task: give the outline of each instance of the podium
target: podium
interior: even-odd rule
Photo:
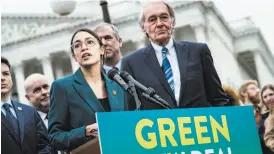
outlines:
[[[98,137],[94,139],[93,139],[90,141],[86,143],[71,151],[70,154],[92,154],[90,153],[95,154],[101,154],[100,149],[99,139]]]
[[[173,154],[177,153],[184,154],[203,154],[207,153],[222,154],[262,154],[260,141],[254,115],[254,110],[252,106],[237,106],[233,107],[221,107],[177,109],[169,110],[150,110],[131,112],[96,112],[96,116],[98,124],[98,129],[101,148],[101,153],[106,154]]]

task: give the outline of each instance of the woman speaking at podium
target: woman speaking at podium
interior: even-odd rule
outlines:
[[[110,80],[104,72],[103,74],[102,66],[104,62],[105,52],[103,44],[97,35],[92,31],[88,29],[78,29],[73,35],[71,41],[71,51],[73,57],[80,67],[74,74],[61,79],[59,79],[53,82],[50,93],[51,97],[50,100],[51,102],[49,116],[49,136],[51,144],[58,150],[66,151],[70,151],[91,140],[97,136],[97,126],[95,113],[99,112],[120,111],[127,110],[127,103],[125,103],[125,93],[122,88],[118,86],[115,82]]]

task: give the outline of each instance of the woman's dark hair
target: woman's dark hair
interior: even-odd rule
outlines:
[[[73,40],[75,36],[78,32],[86,32],[90,34],[96,38],[101,48],[103,45],[103,44],[101,40],[97,34],[93,31],[89,29],[85,28],[80,28],[82,29],[78,29],[72,36],[70,45],[71,47],[71,51],[72,55],[74,55],[74,51],[72,47],[73,43]],[[105,52],[103,56],[101,56],[102,64],[104,64],[105,60]]]
[[[261,95],[262,103],[268,108],[266,105],[266,104],[263,100],[263,94],[265,90],[269,89],[273,91],[274,93],[274,85],[270,84],[268,84],[264,86],[261,91]]]

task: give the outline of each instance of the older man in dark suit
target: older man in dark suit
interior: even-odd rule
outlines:
[[[140,17],[140,25],[144,33],[149,37],[150,43],[149,45],[139,50],[124,58],[122,69],[128,72],[138,81],[146,86],[151,87],[165,100],[174,108],[210,107],[213,106],[223,106],[228,103],[228,99],[221,86],[221,83],[217,73],[214,67],[210,51],[206,44],[189,42],[178,41],[173,39],[172,36],[175,24],[175,17],[174,12],[168,4],[163,2],[151,2],[145,6]],[[142,109],[161,109],[159,105],[152,103],[141,98],[142,105]]]
[[[43,125],[43,123],[35,109],[29,106],[10,100],[11,94],[11,89],[13,84],[10,69],[10,65],[7,59],[1,57],[1,147],[2,145],[1,153],[6,154],[50,154],[54,152],[49,143],[47,136],[47,131]]]

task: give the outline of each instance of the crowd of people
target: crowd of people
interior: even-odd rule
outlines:
[[[227,95],[231,106],[244,106],[248,105],[253,106],[254,110],[254,114],[257,127],[263,153],[264,154],[270,154],[274,153],[274,111],[273,113],[274,107],[274,84],[272,84],[264,85],[262,89],[259,88],[256,80],[248,80],[243,83],[239,89],[234,89],[226,85],[223,85],[223,88]]]
[[[115,82],[109,78],[108,73],[112,68],[129,73],[133,78],[147,87],[151,87],[168,103],[171,108],[187,108],[208,107],[252,105],[261,143],[263,154],[274,153],[274,86],[270,84],[265,86],[260,90],[256,81],[250,80],[243,84],[237,91],[228,86],[222,85],[213,63],[213,59],[207,45],[203,43],[189,42],[174,40],[172,36],[176,22],[174,10],[165,2],[151,2],[144,7],[141,13],[139,22],[142,30],[150,41],[149,45],[136,51],[124,58],[121,53],[122,39],[117,28],[113,24],[103,23],[93,28],[83,28],[76,31],[72,36],[70,44],[72,57],[79,65],[79,69],[73,74],[50,83],[45,75],[34,73],[27,77],[24,84],[26,98],[31,106],[25,105],[11,99],[11,91],[13,84],[11,76],[11,66],[8,59],[1,57],[1,126],[2,154],[45,154],[56,153],[60,154],[67,153],[93,139],[98,136],[98,127],[95,115],[96,112],[126,111],[163,109],[162,106],[141,97],[141,91],[137,89],[141,107],[136,106],[134,98]]]

